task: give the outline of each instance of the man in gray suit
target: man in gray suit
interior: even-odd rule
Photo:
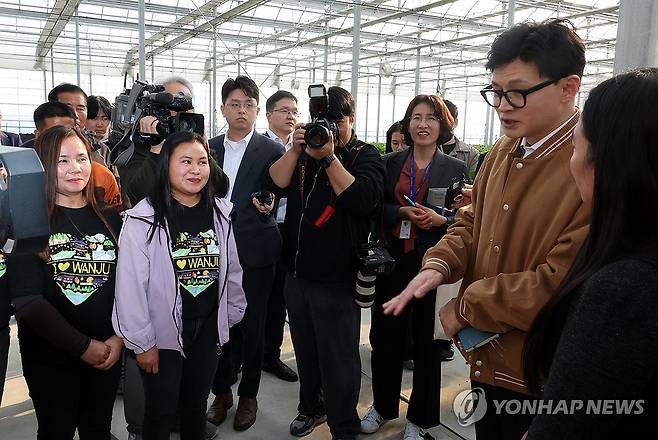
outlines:
[[[280,255],[282,242],[273,213],[274,199],[270,194],[270,200],[262,203],[252,195],[262,189],[261,181],[267,174],[269,168],[284,152],[283,146],[255,131],[254,126],[259,110],[259,89],[252,79],[245,76],[239,76],[225,82],[222,88],[222,103],[221,110],[228,123],[227,134],[209,140],[210,147],[215,151],[217,160],[229,178],[229,191],[227,196],[234,205],[234,225],[237,248],[243,271],[243,286],[248,304],[244,319],[231,330],[230,342],[224,346],[213,386],[213,392],[216,396],[208,412],[208,420],[216,424],[223,422],[233,402],[231,387],[235,380],[236,363],[242,363],[242,379],[238,389],[239,401],[234,420],[234,428],[241,432],[252,426],[256,419],[257,401],[263,358],[265,326],[268,300],[274,280],[276,262]]]

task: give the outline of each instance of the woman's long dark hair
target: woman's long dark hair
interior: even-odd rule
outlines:
[[[531,329],[524,350],[524,373],[530,391],[538,395],[540,385],[547,377],[554,352],[550,341],[556,337],[552,326],[560,304],[569,299],[582,284],[605,265],[633,254],[655,253],[658,248],[658,128],[658,68],[646,68],[625,73],[605,81],[591,91],[584,107],[581,117],[584,134],[589,143],[587,158],[594,166],[594,181],[590,232],[572,266],[556,292],[539,314]]]
[[[211,214],[215,208],[214,198],[226,196],[228,189],[228,179],[216,162],[210,154],[207,140],[197,133],[184,131],[175,133],[169,136],[162,146],[156,171],[156,180],[147,198],[154,211],[154,222],[150,229],[148,240],[151,241],[157,229],[162,228],[168,231],[170,239],[174,239],[180,230],[176,219],[183,209],[181,205],[173,201],[169,177],[169,166],[171,156],[178,146],[184,143],[196,142],[202,145],[208,157],[210,169],[209,181],[201,191],[201,199]]]
[[[93,165],[91,157],[91,145],[88,139],[77,128],[73,128],[62,126],[54,126],[43,132],[36,141],[34,148],[41,161],[45,171],[47,208],[49,223],[51,228],[55,227],[58,220],[59,210],[56,203],[57,191],[57,174],[59,158],[61,151],[61,146],[65,139],[71,137],[77,137],[85,146],[87,155],[91,168],[89,179],[86,186],[83,190],[83,195],[85,199],[99,219],[103,222],[115,241],[117,240],[116,233],[110,225],[102,212],[101,202],[97,201],[94,192],[95,187],[93,175]]]

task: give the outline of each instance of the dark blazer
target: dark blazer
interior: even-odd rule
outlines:
[[[15,133],[0,131],[0,145],[7,146],[11,146],[18,147],[22,146],[22,142],[20,136]]]
[[[235,217],[233,222],[238,253],[242,263],[252,267],[263,267],[275,263],[280,258],[282,242],[281,236],[277,227],[274,209],[270,215],[260,214],[253,205],[250,195],[255,192],[260,191],[264,186],[262,182],[269,177],[269,166],[284,154],[284,147],[272,140],[258,133],[254,132],[245,152],[239,167],[235,182],[231,182],[233,189],[230,201],[234,204]],[[224,160],[224,134],[209,140],[210,148],[216,152],[218,165],[223,168]]]
[[[403,151],[386,154],[383,159],[386,170],[386,177],[384,197],[384,227],[390,231],[398,222],[398,211],[400,206],[395,196],[395,187],[400,177],[406,159],[413,150],[410,148]],[[469,174],[465,163],[447,155],[438,150],[434,156],[433,163],[429,178],[429,188],[447,188],[455,177]],[[416,246],[421,257],[429,247],[435,245],[448,228],[444,227],[427,230],[416,229]],[[427,207],[427,191],[424,198],[420,203]]]

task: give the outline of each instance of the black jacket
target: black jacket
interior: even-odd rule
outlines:
[[[303,153],[293,174],[290,186],[282,191],[288,198],[285,222],[282,230],[284,239],[283,264],[287,271],[294,272],[295,276],[311,281],[332,283],[343,282],[353,283],[356,275],[355,254],[356,246],[361,243],[365,243],[370,227],[370,219],[382,202],[385,175],[380,155],[374,146],[360,142],[353,136],[351,141],[343,148],[336,152],[337,157],[351,174],[355,177],[355,181],[342,193],[336,197],[332,189],[325,170],[313,159]],[[335,210],[325,223],[318,227],[314,224],[328,206],[333,206]],[[302,167],[305,171],[303,194],[305,209],[303,207],[300,174]]]
[[[135,205],[148,195],[156,180],[158,155],[150,152],[150,148],[138,141],[135,144],[134,152],[128,163],[118,169],[121,182],[122,198],[126,206],[130,207]]]
[[[272,140],[258,133],[254,132],[241,161],[231,195],[231,201],[234,205],[234,217],[233,224],[239,257],[242,263],[252,267],[263,267],[274,263],[279,259],[282,245],[273,210],[272,215],[264,215],[257,211],[251,200],[251,194],[264,188],[263,180],[269,182],[269,166],[283,155],[284,147]],[[224,160],[224,134],[209,140],[210,148],[215,151],[218,164],[223,168]]]
[[[388,232],[397,225],[400,206],[395,196],[395,188],[397,184],[405,162],[413,150],[410,148],[403,151],[388,154],[383,157],[386,170],[386,180],[384,200],[384,227]],[[432,167],[430,172],[428,188],[447,188],[455,177],[467,175],[467,168],[464,162],[444,154],[438,150],[434,156]],[[447,230],[447,225],[439,228],[432,228],[428,230],[416,229],[416,248],[421,257],[430,247],[434,246]],[[427,206],[427,191],[424,199],[419,201],[423,206]]]
[[[18,147],[22,146],[22,142],[19,134],[9,132],[1,131],[0,129],[0,145],[7,146],[11,146]]]

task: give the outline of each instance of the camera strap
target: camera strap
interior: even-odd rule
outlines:
[[[301,160],[298,163],[300,179],[300,193],[303,210],[305,212],[308,206],[308,201],[315,186],[318,177],[322,169],[320,167],[314,176],[314,182],[310,192],[305,197],[305,183],[308,155],[303,155]],[[329,220],[335,211],[336,195],[332,189],[330,203],[326,205],[319,216],[313,221],[313,225],[319,228],[320,227]]]

